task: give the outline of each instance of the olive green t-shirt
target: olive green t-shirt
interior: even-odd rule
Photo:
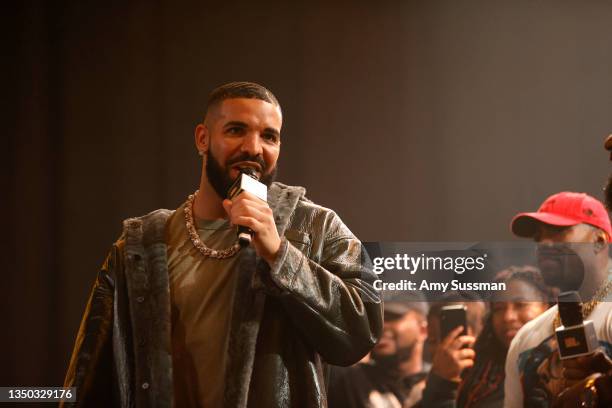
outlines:
[[[229,327],[236,277],[235,265],[238,255],[225,259],[216,259],[203,256],[191,241],[186,230],[183,205],[169,218],[166,230],[166,240],[168,247],[168,265],[170,285],[172,322],[172,347],[174,394],[174,407],[223,407],[223,396]],[[207,246],[214,249],[224,249],[231,246],[236,240],[236,229],[230,225],[228,220],[203,220],[195,219],[196,227],[201,240]]]

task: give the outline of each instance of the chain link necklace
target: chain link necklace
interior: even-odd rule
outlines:
[[[195,223],[193,217],[193,205],[199,190],[196,190],[193,194],[189,195],[184,208],[185,225],[189,236],[194,246],[206,257],[218,259],[225,259],[234,256],[241,248],[238,240],[230,247],[220,250],[216,250],[208,247],[203,243],[198,234],[195,227]]]
[[[601,286],[590,301],[582,304],[582,313],[583,319],[587,319],[587,318],[599,303],[609,294],[612,289],[612,280],[608,280],[605,284]],[[553,323],[553,332],[561,325],[560,316],[558,311]]]

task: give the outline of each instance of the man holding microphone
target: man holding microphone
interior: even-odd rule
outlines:
[[[583,193],[561,192],[546,199],[537,212],[517,214],[512,221],[511,228],[517,236],[534,238],[538,245],[538,263],[546,283],[559,288],[563,291],[577,291],[582,299],[582,318],[593,322],[594,330],[603,354],[612,355],[612,286],[608,248],[612,231],[608,214],[602,203]],[[561,360],[555,331],[561,324],[558,314],[559,309],[556,305],[522,327],[511,343],[506,362],[505,407],[552,407],[559,395],[576,380],[575,376],[584,368],[589,370],[582,360]],[[596,357],[596,353],[587,359],[587,362]]]
[[[371,284],[376,278],[369,266],[360,242],[333,211],[306,200],[304,189],[273,182],[280,152],[282,117],[279,101],[269,90],[255,83],[240,82],[223,85],[212,92],[206,105],[204,121],[195,128],[195,145],[202,158],[200,186],[176,211],[158,210],[142,217],[125,220],[122,236],[113,246],[96,279],[79,331],[64,385],[77,387],[77,406],[166,407],[326,407],[326,379],[327,364],[349,365],[358,361],[373,347],[382,331],[382,302]],[[264,185],[227,197],[230,186],[247,171]],[[239,244],[237,226],[249,228],[251,245]]]

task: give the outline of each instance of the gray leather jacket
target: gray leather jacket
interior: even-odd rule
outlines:
[[[305,189],[274,183],[269,189],[268,197],[282,241],[281,252],[271,268],[249,248],[241,250],[237,284],[230,328],[224,407],[326,407],[326,364],[349,365],[363,357],[377,341],[382,329],[382,302],[371,284],[375,277],[364,261],[362,245],[333,211],[314,204],[304,197]],[[164,232],[166,221],[172,211],[158,210],[143,217],[125,220],[123,235],[114,245],[95,282],[80,327],[64,386],[77,386],[77,406],[170,407],[173,402],[170,297]]]

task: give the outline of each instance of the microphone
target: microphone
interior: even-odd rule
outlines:
[[[557,328],[555,332],[559,349],[559,354],[561,359],[567,359],[592,354],[599,346],[593,323],[590,319],[583,321],[582,310],[582,305],[580,295],[575,291],[570,291],[559,294],[558,299],[558,309],[562,325]]]
[[[264,201],[267,201],[267,186],[259,181],[255,170],[251,167],[245,167],[240,169],[240,173],[238,177],[231,186],[228,191],[227,198],[231,200],[236,197],[244,191],[246,191],[255,195]],[[238,226],[238,238],[240,246],[243,247],[249,246],[252,240],[253,232],[250,228],[243,226]]]

